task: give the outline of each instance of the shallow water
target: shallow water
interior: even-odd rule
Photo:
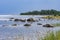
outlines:
[[[28,17],[28,16],[17,16],[16,14],[15,16],[1,17],[1,20],[0,20],[0,40],[19,40],[20,39],[20,40],[37,40],[38,37],[42,38],[41,37],[44,37],[44,35],[46,35],[48,31],[49,32],[49,31],[57,31],[57,30],[60,30],[60,27],[54,27],[54,28],[46,28],[46,27],[42,27],[42,25],[49,23],[47,24],[60,23],[60,20],[56,20],[55,18],[54,20],[42,19],[42,18],[40,18],[41,16],[30,16]],[[39,18],[43,20],[40,20],[39,22],[33,22],[33,23],[30,23],[31,25],[30,27],[25,27],[24,24],[28,23],[28,22],[14,22],[14,21],[10,21],[8,20],[6,21],[6,20],[3,20],[5,18],[5,19],[9,19],[10,17],[14,17],[14,18],[22,18],[22,19],[26,19],[32,17],[38,19]],[[18,26],[12,26],[12,24],[18,24]],[[42,25],[37,25],[37,23],[41,23]],[[5,25],[5,26],[2,26]],[[2,19],[3,18],[3,19]]]

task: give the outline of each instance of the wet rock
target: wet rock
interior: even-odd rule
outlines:
[[[41,20],[39,17],[39,22]]]
[[[11,18],[9,19],[13,19],[15,18]]]
[[[12,26],[17,26],[17,24],[13,24]]]
[[[2,26],[2,27],[9,26],[5,24],[3,25]]]
[[[14,19],[14,21],[21,21],[18,19]]]
[[[27,20],[23,19],[14,19],[16,20],[13,20],[17,22],[18,21],[25,22]]]
[[[53,27],[53,26],[49,24],[45,24],[45,25],[42,26],[44,27]]]
[[[34,22],[36,21],[32,18],[27,19],[28,22]]]
[[[10,18],[9,22],[10,21],[13,21],[14,18]]]
[[[20,19],[21,22],[25,22],[27,20],[25,19]]]
[[[39,20],[35,19],[35,22],[39,22]]]
[[[31,24],[26,24],[23,26],[31,26]]]
[[[12,19],[8,20],[11,21],[12,21]]]
[[[37,23],[37,25],[43,25],[41,23]]]

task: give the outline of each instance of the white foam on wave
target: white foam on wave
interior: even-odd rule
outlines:
[[[10,17],[13,17],[13,15],[0,15],[0,20],[9,20]]]
[[[4,21],[3,20],[9,21],[8,20],[10,19],[6,19],[2,18],[0,20]]]
[[[10,19],[4,18],[0,18],[0,22],[2,19],[2,21],[6,20],[6,21]]]
[[[0,17],[4,17],[11,16],[13,15],[0,15]]]

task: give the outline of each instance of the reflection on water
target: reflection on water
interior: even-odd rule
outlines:
[[[4,20],[0,20],[0,40],[35,40],[39,39],[40,36],[40,38],[45,36],[47,33],[48,32],[54,30],[52,31],[56,31],[60,29],[60,28],[56,27],[52,28],[49,28],[43,27],[41,26],[45,24],[47,23],[50,24],[55,23],[59,23],[60,21],[60,20],[54,20],[56,19],[52,20],[45,19],[39,18],[42,19],[38,22],[32,22],[34,23],[26,22],[17,22],[11,21],[7,20],[9,21]],[[12,17],[19,18],[23,18],[21,19],[26,18],[26,19],[33,16],[28,16],[30,17],[26,16],[14,16]],[[26,24],[27,23],[31,24],[31,26],[27,28],[27,27],[24,26],[24,24]],[[34,16],[34,18],[39,19],[37,18],[41,16]],[[12,24],[17,24],[17,26],[12,26]],[[43,24],[41,25],[37,25],[37,23],[40,23]],[[9,19],[11,17],[6,18]]]

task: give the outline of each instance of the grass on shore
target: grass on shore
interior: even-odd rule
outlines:
[[[43,18],[50,19],[60,19],[60,16],[56,16],[50,15],[51,16],[46,16]]]
[[[60,23],[51,24],[54,25],[52,26],[59,27],[60,25]]]
[[[55,35],[53,32],[47,35],[43,40],[60,40],[60,31],[58,31],[58,33],[57,31]]]

